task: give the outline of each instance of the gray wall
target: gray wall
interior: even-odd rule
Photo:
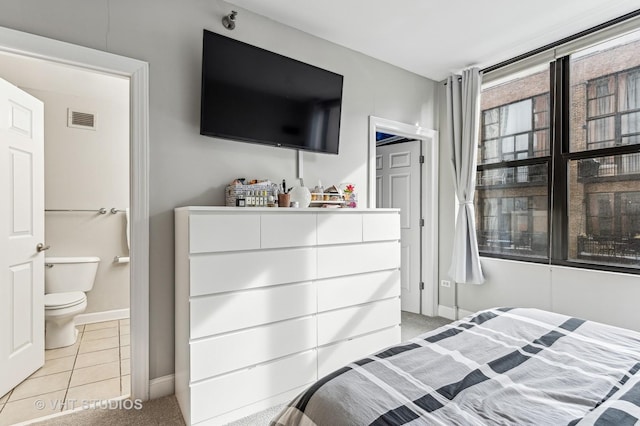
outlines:
[[[296,151],[207,138],[199,135],[200,69],[203,27],[344,75],[344,97],[339,156],[304,153],[305,178],[308,185],[314,185],[320,178],[325,186],[335,183],[354,182],[362,205],[366,205],[367,181],[368,115],[372,115],[435,129],[435,82],[311,36],[218,0],[194,0],[186,2],[171,0],[72,0],[49,2],[34,0],[0,0],[0,26],[11,28],[146,61],[150,63],[150,362],[150,378],[173,374],[173,256],[173,207],[188,205],[220,205],[224,203],[223,188],[235,177],[283,179],[294,182],[296,171]],[[232,9],[239,10],[236,30],[230,33],[222,28],[220,19]]]
[[[440,148],[439,165],[439,206],[439,259],[438,302],[439,306],[454,307],[453,287],[446,288],[439,285],[442,280],[452,281],[448,274],[451,262],[452,243],[455,227],[456,200],[453,179],[453,172],[451,163],[452,153],[449,142],[446,121],[446,98],[444,81],[437,84],[437,96],[439,108],[438,120]]]

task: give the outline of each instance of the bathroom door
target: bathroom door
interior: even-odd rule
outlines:
[[[44,251],[37,246],[44,241],[44,107],[42,102],[4,80],[0,80],[0,275],[0,397],[6,393],[44,364]]]
[[[421,200],[421,142],[416,140],[380,146],[376,150],[377,163],[376,170],[377,208],[400,208],[401,236],[401,310],[420,314],[421,286],[421,214],[420,210]]]

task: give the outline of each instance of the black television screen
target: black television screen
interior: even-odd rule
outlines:
[[[339,141],[343,76],[224,36],[204,30],[202,69],[201,118],[200,133],[203,135],[290,148],[337,154]]]

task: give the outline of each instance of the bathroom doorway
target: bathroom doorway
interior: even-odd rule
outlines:
[[[46,181],[56,183],[46,191],[46,244],[52,246],[47,255],[65,256],[98,255],[102,261],[92,291],[87,293],[88,308],[76,318],[79,332],[76,344],[66,348],[54,349],[47,354],[45,365],[8,394],[0,397],[0,416],[0,424],[9,418],[14,422],[33,418],[16,416],[19,406],[38,408],[29,402],[34,391],[39,395],[45,391],[65,409],[73,408],[76,399],[108,399],[131,393],[131,380],[126,373],[130,370],[129,331],[129,296],[132,292],[129,281],[129,238],[128,224],[130,176],[129,172],[130,134],[130,82],[128,77],[111,75],[31,57],[3,53],[0,59],[0,75],[45,101],[45,150],[51,154],[45,161]],[[104,166],[115,161],[116,174],[107,173]],[[119,94],[108,99],[94,89]],[[110,130],[104,141],[96,135],[102,130]],[[119,153],[124,152],[125,158],[113,151],[116,141],[120,142]],[[99,162],[88,160],[98,149]],[[40,409],[37,417],[51,413],[45,409]],[[142,366],[143,375],[146,380],[148,366]],[[113,195],[107,199],[98,199],[107,192]],[[58,79],[61,86],[55,86],[54,79]],[[31,81],[27,79],[31,76],[39,76]],[[109,183],[113,189],[104,190]],[[84,79],[92,82],[84,85]]]

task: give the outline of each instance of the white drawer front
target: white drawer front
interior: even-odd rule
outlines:
[[[191,337],[192,339],[241,329],[283,320],[312,314],[316,312],[316,291],[315,284],[311,282],[250,290],[234,293],[226,293],[218,295],[195,298],[190,301]]]
[[[261,248],[295,247],[316,245],[316,215],[309,213],[289,213],[285,214],[271,213],[263,213],[261,220]]]
[[[363,220],[363,241],[376,241],[400,239],[400,217],[399,213],[374,213],[364,215]]]
[[[196,381],[246,367],[272,360],[284,356],[314,348],[317,344],[316,335],[316,317],[312,316],[266,325],[191,343],[191,380]]]
[[[316,368],[317,356],[316,351],[313,350],[248,369],[239,371],[191,385],[191,423],[197,423],[223,414],[253,403],[306,384],[316,380]]]
[[[321,378],[334,371],[350,363],[366,357],[389,346],[399,343],[401,340],[401,330],[399,326],[395,326],[374,333],[322,347],[318,349],[318,377]]]
[[[253,213],[236,212],[232,214],[192,214],[188,217],[190,222],[189,231],[189,237],[190,253],[196,253],[256,249],[260,248],[260,215]]]
[[[398,268],[400,267],[400,243],[396,241],[391,242],[387,242],[353,245],[318,247],[318,278],[326,278],[344,275],[354,274]]]
[[[292,249],[221,253],[193,256],[190,260],[191,272],[190,276],[191,296],[202,295],[282,284],[300,282],[315,279],[316,275],[316,255],[315,248],[301,248],[299,249]]]
[[[401,320],[400,301],[399,297],[363,305],[327,312],[319,313],[317,317],[318,325],[318,344],[319,346],[367,333],[384,328],[400,324]]]
[[[357,243],[362,242],[362,214],[351,213],[337,214],[328,214],[318,213],[318,245],[330,244],[351,243]]]
[[[400,271],[396,269],[372,273],[333,278],[317,281],[318,291],[318,312],[324,311],[390,298],[396,296],[400,296]]]

